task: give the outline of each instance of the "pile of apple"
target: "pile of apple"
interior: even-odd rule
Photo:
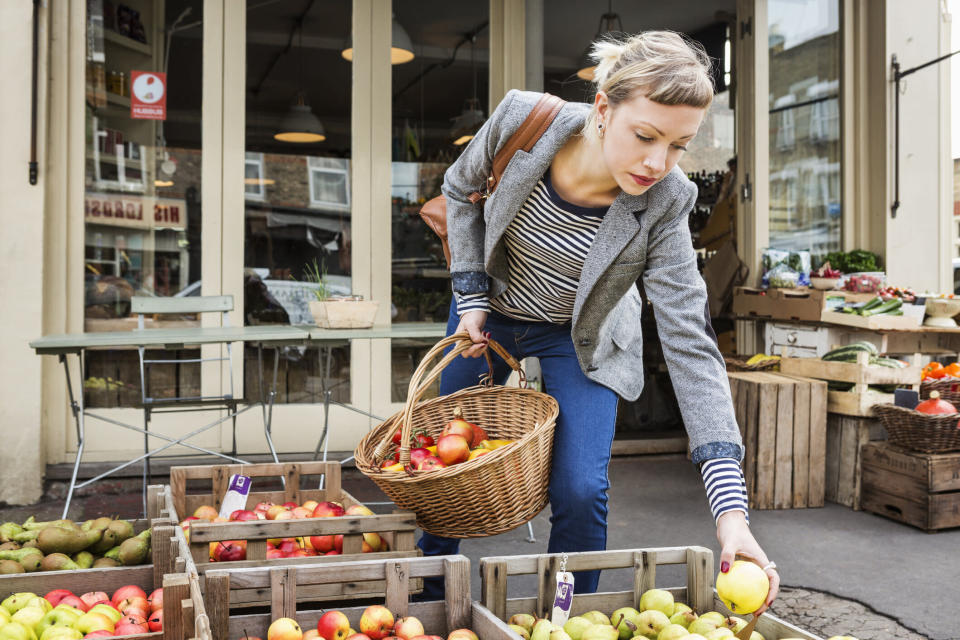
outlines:
[[[349,620],[345,614],[338,610],[327,611],[319,619],[316,628],[304,632],[295,620],[288,618],[277,619],[270,626],[267,633],[267,640],[479,640],[478,636],[469,629],[463,628],[452,631],[445,638],[437,635],[427,635],[421,622],[414,615],[395,619],[393,613],[383,605],[372,605],[365,609],[360,619],[358,632],[351,628]],[[246,636],[240,640],[261,640]]]
[[[251,510],[236,510],[226,519],[220,517],[214,507],[206,505],[197,508],[194,514],[180,523],[188,542],[191,521],[213,522],[303,519],[313,518],[367,516],[375,514],[363,504],[354,504],[345,508],[341,503],[330,501],[318,502],[310,499],[301,505],[291,502],[278,505],[270,502],[260,502]],[[267,539],[266,559],[319,556],[320,555],[341,555],[343,546],[343,535],[325,535]],[[216,562],[239,561],[246,559],[247,540],[210,542],[210,560]],[[388,542],[376,533],[363,533],[362,553],[385,551],[389,549]]]
[[[385,459],[381,466],[384,471],[426,471],[443,468],[469,461],[490,453],[495,449],[511,444],[514,440],[491,440],[484,429],[465,420],[461,408],[456,406],[453,419],[445,425],[437,441],[421,430],[415,432],[412,437],[409,468],[400,463],[401,428],[395,432],[392,440],[395,447],[393,458]]]
[[[155,589],[149,596],[137,585],[128,585],[118,588],[111,599],[105,592],[90,592],[77,596],[68,590],[58,589],[47,593],[44,597],[28,592],[14,593],[0,603],[0,640],[78,640],[89,638],[136,635],[163,631],[163,605],[162,588]]]

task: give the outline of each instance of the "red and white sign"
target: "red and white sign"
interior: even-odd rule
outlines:
[[[164,228],[183,231],[187,225],[186,201],[182,199],[162,198],[134,195],[108,194],[89,192],[85,194],[85,218],[87,222],[147,230]]]
[[[131,107],[131,119],[166,120],[166,74],[158,72],[131,71],[130,97]]]

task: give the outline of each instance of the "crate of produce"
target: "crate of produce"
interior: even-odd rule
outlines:
[[[734,291],[733,304],[733,313],[738,316],[758,318],[818,322],[830,297],[846,300],[845,294],[841,292],[829,292],[803,288],[792,289],[778,288],[763,289],[750,287],[736,287]]]
[[[826,454],[824,484],[825,500],[849,507],[855,510],[861,510],[862,480],[862,457],[863,447],[869,443],[886,440],[887,434],[879,419],[849,416],[830,412],[827,417]]]
[[[864,510],[930,531],[960,526],[960,453],[927,454],[912,451],[886,443],[872,443],[863,447],[863,490],[861,504]]]
[[[471,600],[470,561],[458,555],[415,558],[370,560],[278,567],[266,567],[229,570],[212,569],[206,573],[204,599],[214,640],[233,640],[244,637],[270,638],[270,625],[286,626],[294,639],[300,637],[298,631],[316,630],[322,617],[328,633],[351,629],[377,637],[394,633],[393,624],[402,617],[421,634],[452,640],[517,640],[506,624]],[[368,607],[332,608],[308,608],[296,606],[298,601],[316,599],[315,594],[354,588],[361,592],[370,592],[364,583],[387,583],[384,600],[373,604],[365,622],[361,619]],[[429,577],[443,578],[445,587],[445,600],[430,602],[409,602],[416,582]],[[251,591],[267,594],[270,612],[256,614],[236,613],[236,600],[249,601]],[[410,629],[399,632],[411,638]],[[463,630],[472,630],[476,635],[472,637]]]
[[[912,365],[903,361],[881,356],[871,342],[862,341],[832,349],[821,358],[802,358],[782,357],[780,367],[782,373],[829,381],[827,404],[828,412],[851,416],[871,417],[873,405],[893,402],[895,387],[910,387],[919,391],[921,372],[918,353],[914,355]]]
[[[302,463],[175,467],[171,468],[171,485],[177,512],[214,519],[218,513],[231,474],[239,473],[251,478],[253,489],[248,495],[246,512],[233,517],[241,519],[227,522],[215,522],[196,519],[183,521],[190,553],[201,575],[211,568],[230,568],[339,561],[370,557],[397,558],[414,557],[420,553],[415,544],[415,515],[409,512],[374,514],[341,488],[341,468],[339,462],[306,462]],[[213,486],[202,493],[188,493],[187,481],[205,481]],[[274,491],[258,491],[257,486],[282,477],[286,484]],[[306,488],[308,480],[318,487],[322,476],[324,489]]]
[[[5,575],[0,583],[0,605],[8,615],[0,617],[1,630],[10,638],[49,637],[56,633],[60,640],[70,640],[100,631],[102,635],[128,636],[153,640],[193,638],[198,615],[203,629],[204,611],[199,589],[168,592],[163,588],[167,580],[188,580],[188,574],[197,575],[188,558],[179,555],[178,529],[174,524],[154,525],[153,543],[158,564],[73,571],[40,572]],[[51,626],[70,629],[43,634]],[[25,628],[6,629],[13,622]],[[210,636],[201,634],[195,637],[205,640]],[[187,628],[192,633],[182,633]]]
[[[754,509],[772,509],[822,507],[824,502],[824,470],[826,427],[827,384],[822,381],[770,372],[728,372],[732,398],[745,449],[743,467],[750,507]]]
[[[644,613],[651,608],[660,609],[663,616],[649,615],[633,626],[651,624],[646,637],[655,637],[671,618],[693,633],[706,634],[719,626],[739,630],[747,621],[736,617],[726,608],[713,589],[714,563],[712,550],[696,546],[628,550],[490,557],[480,559],[482,586],[481,605],[499,620],[517,623],[551,616],[556,588],[556,575],[563,565],[566,571],[623,569],[632,572],[629,589],[621,591],[573,595],[571,618],[598,611],[615,625],[621,614],[632,615],[624,608],[631,608]],[[755,629],[765,640],[794,639],[819,640],[816,636],[765,613],[758,621]],[[517,592],[517,580],[509,581],[512,576],[529,576],[535,578],[536,591],[521,592],[519,596],[507,597]],[[680,584],[667,585],[663,575],[668,573]],[[673,616],[666,616],[666,608],[673,610]],[[601,619],[597,624],[610,624]],[[532,584],[528,577],[524,583]],[[624,632],[632,633],[622,626]]]

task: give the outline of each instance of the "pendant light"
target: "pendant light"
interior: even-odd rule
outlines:
[[[461,146],[473,138],[476,132],[484,123],[485,119],[477,94],[477,82],[475,68],[475,50],[476,34],[471,37],[471,72],[473,88],[472,97],[467,99],[463,110],[460,115],[453,119],[452,132],[454,138],[453,145]]]
[[[392,16],[391,65],[402,64],[413,60],[415,56],[413,50],[412,40],[404,28],[397,20],[394,14]],[[352,62],[353,58],[353,49],[351,44],[341,52],[342,57],[347,60]]]
[[[300,22],[299,45],[299,60],[298,89],[296,103],[292,105],[282,120],[280,129],[273,137],[279,141],[293,143],[313,143],[320,142],[326,139],[324,127],[318,117],[313,113],[306,100],[305,92],[302,88],[303,56],[302,41],[302,22]]]
[[[608,0],[608,11],[601,16],[598,26],[594,41],[601,39],[605,35],[616,32],[623,32],[622,22],[620,16],[612,11],[612,0]],[[580,58],[579,69],[576,74],[580,78],[586,81],[592,81],[594,77],[594,73],[595,65],[591,59],[590,54],[592,47],[592,42],[584,51]],[[616,23],[616,29],[613,28]]]

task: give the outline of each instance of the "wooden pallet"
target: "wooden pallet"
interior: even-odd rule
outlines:
[[[737,420],[740,427],[745,449],[743,468],[751,509],[773,509],[821,507],[824,501],[824,465],[827,385],[817,380],[769,372],[727,372]]]
[[[690,546],[612,551],[567,553],[566,571],[606,569],[632,569],[634,573],[633,589],[628,591],[573,595],[572,616],[596,609],[608,614],[621,607],[638,607],[642,593],[651,588],[662,588],[672,592],[676,601],[685,603],[699,613],[714,610],[731,615],[716,596],[713,587],[714,560],[712,551],[704,547]],[[532,555],[491,557],[480,559],[480,571],[483,584],[481,605],[497,618],[505,621],[517,613],[528,613],[540,617],[550,617],[556,586],[556,575],[560,568],[563,554],[536,554]],[[756,629],[767,640],[786,638],[820,640],[817,636],[806,632],[769,614],[764,614],[758,621]],[[536,576],[537,591],[535,595],[508,598],[508,577],[522,575]],[[667,565],[686,565],[686,584],[679,586],[658,585],[657,569]]]
[[[854,383],[854,388],[850,391],[829,391],[827,401],[828,412],[851,416],[868,417],[872,415],[871,409],[874,404],[893,403],[894,395],[870,390],[868,385],[901,385],[919,391],[921,372],[919,354],[915,354],[913,365],[902,369],[895,369],[868,364],[870,355],[860,352],[857,363],[825,361],[818,358],[797,358],[785,357],[781,358],[781,373],[831,381]]]
[[[930,532],[945,528],[960,527],[960,453],[927,454],[912,451],[886,443],[871,443],[862,448],[862,490],[861,505],[864,510],[915,526]]]
[[[189,528],[189,552],[201,576],[211,569],[330,563],[372,558],[409,558],[421,555],[415,544],[416,518],[412,512],[402,511],[390,514],[273,521],[268,520],[218,523],[191,521]],[[253,491],[248,496],[248,506],[263,501],[278,503],[290,501],[300,504],[307,500],[340,502],[345,507],[360,503],[340,486],[340,464],[336,462],[307,462],[303,463],[176,467],[171,468],[171,485],[175,504],[190,514],[199,506],[207,504],[219,509],[220,501],[232,474],[241,473],[251,478],[255,488],[258,478],[284,477],[287,485],[280,491]],[[343,555],[266,559],[266,541],[270,539],[343,534]],[[246,561],[210,562],[210,542],[247,540]],[[389,552],[361,553],[362,533],[378,533],[389,545]],[[383,596],[384,584],[367,593],[344,590],[338,585],[332,585],[322,595],[326,598],[342,597]],[[186,480],[212,480],[213,493],[186,494]],[[304,477],[324,476],[325,489],[307,489],[302,486]],[[243,602],[244,606],[258,606],[266,603],[262,596]]]
[[[234,640],[243,636],[266,638],[270,622],[281,617],[295,618],[304,630],[314,628],[324,609],[299,610],[296,603],[304,599],[302,591],[317,593],[328,591],[330,586],[339,586],[341,590],[366,582],[386,583],[385,605],[396,617],[413,615],[423,623],[426,633],[444,637],[455,628],[471,628],[482,640],[517,640],[506,624],[471,600],[469,559],[459,556],[369,560],[331,564],[269,567],[228,570],[213,569],[207,572],[205,596],[213,640]],[[415,582],[429,577],[443,577],[445,585],[445,601],[410,603],[409,599]],[[235,614],[235,596],[252,590],[266,593],[271,613],[249,614]],[[353,628],[358,628],[359,619],[365,607],[351,607],[340,609],[349,619]],[[358,587],[361,592],[370,588]]]
[[[854,510],[861,510],[861,464],[863,447],[870,442],[886,439],[886,432],[879,420],[875,418],[856,417],[833,413],[829,413],[827,420],[825,477],[825,498],[830,501],[850,507]]]

